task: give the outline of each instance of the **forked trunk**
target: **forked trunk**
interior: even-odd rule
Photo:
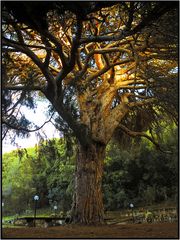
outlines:
[[[74,201],[72,211],[72,220],[76,223],[91,224],[104,223],[104,212],[103,203],[102,190],[101,188],[102,184],[103,162],[105,155],[105,146],[100,145],[96,143],[92,145],[85,149],[81,145],[79,148],[77,159],[75,182],[75,188]]]

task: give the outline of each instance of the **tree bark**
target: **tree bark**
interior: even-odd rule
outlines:
[[[74,200],[72,208],[72,220],[74,223],[91,224],[99,224],[104,222],[104,212],[102,192],[101,186],[102,186],[103,162],[105,155],[105,145],[94,143],[86,148],[79,146],[77,157],[76,173],[75,178],[75,187]]]

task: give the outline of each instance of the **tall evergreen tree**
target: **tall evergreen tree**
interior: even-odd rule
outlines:
[[[19,106],[25,104],[29,107],[34,107],[34,96],[36,91],[41,92],[50,102],[54,111],[60,116],[55,120],[58,127],[63,121],[64,130],[72,131],[78,142],[79,148],[77,153],[74,202],[72,208],[72,221],[86,224],[103,222],[104,214],[101,186],[106,145],[110,140],[118,127],[122,132],[134,137],[145,137],[150,140],[159,148],[157,141],[151,136],[144,133],[148,128],[152,129],[164,115],[168,115],[177,123],[178,114],[177,107],[177,52],[178,40],[177,36],[178,16],[178,2],[77,2],[72,4],[61,2],[4,2],[2,8],[2,54],[3,96],[2,100],[3,114],[2,122],[4,137],[9,127],[23,133],[33,131],[31,122],[22,115]]]

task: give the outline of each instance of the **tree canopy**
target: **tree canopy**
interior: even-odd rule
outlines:
[[[72,6],[63,2],[53,2],[52,6],[49,2],[15,2],[4,2],[3,9],[2,41],[3,45],[2,52],[3,60],[2,64],[3,80],[3,126],[25,130],[25,127],[31,127],[31,123],[17,112],[20,105],[25,104],[29,107],[34,107],[33,95],[32,91],[37,90],[43,93],[50,101],[54,108],[73,131],[80,141],[85,144],[90,137],[104,143],[108,142],[117,126],[127,133],[133,135],[131,130],[136,131],[135,135],[139,133],[162,112],[167,112],[177,123],[177,34],[178,20],[176,8],[176,2],[132,2],[104,3],[100,2],[94,3],[77,2]],[[79,5],[83,8],[83,16],[79,15]],[[126,109],[122,112],[123,104],[126,104]],[[17,102],[12,107],[12,99]],[[47,22],[44,27],[41,21]],[[18,4],[22,4],[22,8],[18,8]],[[97,124],[101,131],[97,131]]]

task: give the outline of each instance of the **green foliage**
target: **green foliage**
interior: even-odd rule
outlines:
[[[157,151],[151,143],[145,139],[137,145],[129,145],[129,149],[121,148],[117,142],[111,142],[107,147],[107,152],[105,162],[103,182],[103,188],[105,209],[110,210],[115,210],[127,207],[131,201],[136,205],[150,205],[156,203],[160,203],[163,201],[171,201],[176,202],[178,194],[178,132],[175,126],[170,124],[167,126],[163,124],[158,133],[162,135],[162,147],[172,154],[168,154]],[[71,154],[67,153],[67,148],[65,143],[65,139],[51,139],[53,140],[41,141],[35,148],[21,149],[3,155],[2,170],[2,174],[3,200],[5,204],[4,210],[6,215],[8,214],[26,212],[26,210],[33,210],[34,206],[33,199],[34,194],[38,194],[40,197],[38,204],[38,208],[48,208],[52,213],[55,203],[58,207],[58,211],[67,212],[71,207],[74,189],[73,175],[75,170],[75,144],[71,145]]]
[[[21,155],[19,156],[20,151],[13,151],[12,153],[3,155],[3,172],[2,176],[3,180],[2,184],[3,186],[3,196],[5,203],[5,210],[8,212],[14,212],[18,213],[23,208],[27,205],[29,204],[29,200],[31,197],[33,193],[32,186],[32,171],[28,157],[27,159]]]
[[[7,153],[3,155],[3,200],[5,203],[5,209],[6,214],[15,213],[19,213],[28,209],[32,209],[34,207],[33,198],[34,194],[38,194],[40,197],[38,204],[39,208],[45,207],[58,203],[58,208],[64,211],[70,210],[72,195],[72,180],[74,169],[74,156],[71,157],[67,156],[63,138],[59,140],[55,139],[46,141],[40,141],[39,145],[29,149],[20,149],[11,153]]]
[[[167,149],[170,154],[157,151],[149,141],[143,140],[139,146],[134,145],[134,150],[132,144],[129,145],[129,151],[120,147],[118,143],[112,142],[107,149],[107,156],[105,162],[105,171],[103,181],[103,188],[105,205],[107,210],[115,210],[124,207],[128,207],[129,202],[133,202],[137,205],[150,205],[153,203],[159,203],[163,201],[170,201],[177,202],[178,184],[178,142],[177,135],[178,137],[177,127],[171,124],[166,127],[162,122],[162,126],[159,129],[159,133],[163,139],[162,144],[163,149]]]

